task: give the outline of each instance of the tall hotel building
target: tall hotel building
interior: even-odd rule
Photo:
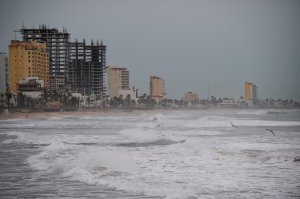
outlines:
[[[105,94],[105,89],[104,82],[105,78],[104,73],[105,75],[106,57],[106,45],[105,47],[101,41],[100,45],[98,41],[95,45],[92,40],[91,45],[87,45],[84,39],[82,43],[77,41],[70,43],[70,61],[68,71],[68,81],[71,87],[71,91],[80,93],[84,95],[88,95],[93,94],[102,98]]]
[[[46,43],[46,47],[49,54],[49,85],[51,90],[61,91],[65,89],[67,84],[67,72],[69,61],[69,39],[70,35],[64,28],[63,32],[58,31],[58,29],[54,28],[47,28],[46,25],[40,25],[39,28],[26,28],[24,27],[19,31],[22,35],[23,41],[33,41],[42,42]]]
[[[39,79],[44,81],[45,88],[47,88],[49,84],[49,55],[46,50],[46,46],[45,43],[38,43],[34,41],[23,42],[15,40],[12,40],[9,46],[9,84],[10,92],[17,92],[18,88],[19,81],[25,79],[29,77],[38,77]]]
[[[125,68],[118,67],[108,66],[108,87],[109,95],[111,98],[115,97],[119,97],[120,90],[130,90],[129,85],[129,71]]]
[[[256,100],[257,100],[257,96],[258,88],[254,83],[247,81],[245,83],[245,101]]]
[[[0,92],[5,93],[7,90],[9,78],[9,74],[8,59],[7,54],[3,52],[0,52]]]
[[[163,79],[159,77],[155,76],[150,76],[150,94],[151,98],[161,99],[164,98],[165,94],[165,83]]]

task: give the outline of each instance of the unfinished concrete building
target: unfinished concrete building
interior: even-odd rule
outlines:
[[[98,40],[95,45],[92,39],[90,46],[89,44],[88,46],[83,39],[83,42],[74,41],[70,43],[70,60],[68,74],[70,87],[72,92],[80,93],[84,95],[89,95],[93,94],[99,97],[104,97],[106,90],[104,85],[105,79],[106,54],[106,46],[102,42],[99,44]]]
[[[42,42],[46,43],[46,47],[49,54],[49,88],[56,91],[60,92],[64,92],[67,87],[67,73],[69,61],[69,41],[70,35],[64,27],[62,32],[58,31],[58,29],[54,28],[49,28],[44,25],[40,25],[39,28],[25,28],[23,25],[22,29],[16,31],[22,34],[23,41],[30,41],[34,40],[38,42]]]

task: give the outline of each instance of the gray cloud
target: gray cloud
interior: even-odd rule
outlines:
[[[71,39],[103,39],[108,48],[107,57],[107,64],[120,65],[130,69],[131,85],[139,88],[141,93],[148,92],[149,76],[153,74],[163,77],[166,81],[166,85],[168,96],[178,98],[185,92],[190,91],[197,92],[202,97],[207,97],[207,86],[210,85],[210,94],[219,97],[238,97],[244,94],[243,86],[245,80],[254,81],[259,87],[259,93],[260,97],[287,98],[300,99],[300,58],[300,1],[294,0],[264,0],[243,1],[235,0],[222,1],[218,0],[196,1],[191,0],[185,1],[146,1],[134,0],[112,1],[87,1],[61,0],[47,1],[29,0],[25,1],[17,0],[5,0],[1,3],[0,14],[1,36],[0,51],[6,51],[10,40],[14,38],[13,30],[21,27],[22,23],[30,27],[45,24],[62,29],[64,25],[71,34]]]

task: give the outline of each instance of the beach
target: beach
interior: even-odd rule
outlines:
[[[22,112],[4,113],[0,113],[0,120],[19,119],[27,119],[44,120],[48,119],[52,117],[70,117],[75,116],[73,117],[80,116],[105,116],[120,115],[124,115],[141,114],[146,112],[151,113],[155,113],[168,111],[170,110],[155,110],[157,109],[150,110],[152,109],[146,110],[133,110],[129,112],[123,111],[124,110],[112,109],[81,109],[83,110],[71,111],[51,112]]]
[[[73,111],[71,112],[30,112],[32,113],[22,112],[5,113],[1,113],[0,116],[0,120],[17,119],[31,119],[40,120],[47,119],[51,117],[55,117],[74,116],[95,115],[102,115],[113,114],[114,111]]]

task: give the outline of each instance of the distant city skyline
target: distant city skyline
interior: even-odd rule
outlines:
[[[130,85],[139,89],[139,94],[149,93],[149,76],[157,75],[165,79],[167,98],[180,98],[188,92],[198,93],[200,98],[206,98],[211,96],[222,97],[235,97],[244,96],[244,85],[245,81],[255,82],[258,87],[258,97],[265,98],[300,99],[300,54],[300,1],[295,0],[245,1],[232,0],[224,1],[211,0],[199,1],[190,0],[184,1],[159,0],[147,1],[132,0],[116,1],[97,1],[93,0],[85,1],[77,0],[47,1],[29,0],[25,1],[9,0],[3,0],[0,7],[1,27],[0,52],[8,52],[9,40],[20,39],[20,34],[15,34],[14,30],[24,27],[38,27],[41,23],[51,27],[56,27],[61,30],[65,27],[71,35],[70,41],[80,40],[84,38],[88,41],[92,39],[102,39],[107,48],[107,65],[111,64],[128,68],[130,72]]]

